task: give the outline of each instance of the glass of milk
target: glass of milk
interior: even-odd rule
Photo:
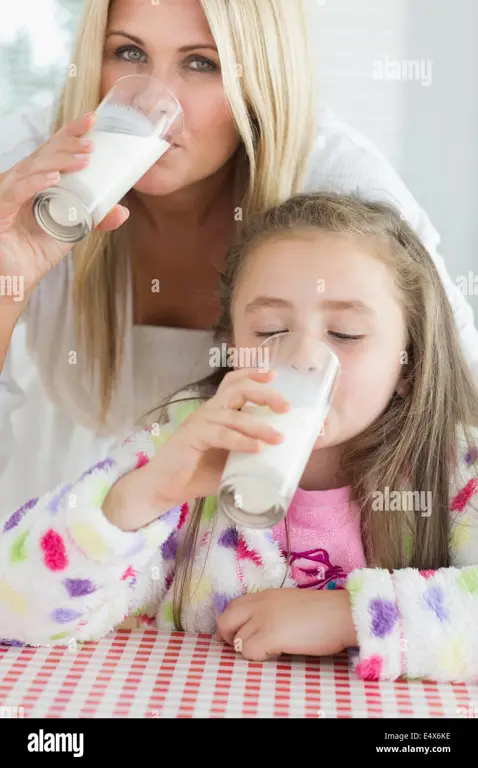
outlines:
[[[272,386],[290,403],[290,410],[284,413],[276,413],[268,407],[246,402],[242,410],[261,418],[285,436],[281,444],[265,444],[259,454],[231,452],[228,457],[217,494],[218,506],[233,522],[251,528],[268,528],[279,522],[286,514],[304,471],[317,438],[322,434],[336,382],[340,373],[339,359],[325,343],[297,332],[287,332],[274,335],[258,348],[258,359],[267,362],[260,367],[276,371],[276,377],[266,386]]]
[[[148,75],[128,75],[117,80],[96,109],[95,126],[84,136],[94,143],[87,167],[77,171],[61,174],[58,184],[42,191],[34,197],[33,212],[38,223],[47,233],[59,240],[72,243],[82,240],[101,222],[106,215],[177,140],[183,126],[183,114],[181,105],[172,93],[159,81]]]

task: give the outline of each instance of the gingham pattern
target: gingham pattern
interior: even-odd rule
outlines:
[[[261,663],[247,661],[230,647],[214,641],[210,636],[121,629],[96,643],[90,641],[75,649],[66,647],[44,648],[0,646],[0,707],[23,707],[24,717],[128,718],[185,717],[284,717],[341,718],[478,717],[478,686],[462,684],[440,684],[418,681],[382,682],[362,682],[352,671],[346,654],[325,658],[284,657],[280,660]]]

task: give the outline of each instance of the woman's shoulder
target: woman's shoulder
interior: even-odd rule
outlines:
[[[41,106],[30,104],[25,107],[2,116],[0,123],[0,173],[8,170],[19,161],[30,154],[39,146],[46,141],[51,133],[51,125],[54,114],[54,102]]]
[[[437,248],[440,238],[427,216],[390,162],[371,140],[339,117],[330,106],[321,103],[318,110],[317,131],[316,141],[310,160],[304,191],[309,192],[321,190],[358,196],[369,201],[378,201],[390,204],[398,210],[416,231],[428,249]]]

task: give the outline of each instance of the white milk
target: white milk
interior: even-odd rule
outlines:
[[[287,413],[278,414],[267,409],[254,406],[246,406],[241,410],[261,417],[268,424],[284,434],[283,442],[275,445],[265,444],[259,454],[231,453],[228,459],[224,475],[233,485],[238,498],[238,505],[252,514],[259,514],[265,511],[268,507],[278,503],[294,492],[302,474],[313,446],[321,429],[320,423],[311,434],[311,427],[319,421],[323,420],[315,408],[291,408]]]
[[[285,513],[306,466],[313,447],[323,427],[329,408],[332,381],[330,376],[321,379],[319,374],[308,375],[291,369],[281,369],[271,385],[287,399],[291,406],[287,413],[277,413],[266,407],[246,404],[242,410],[260,417],[284,435],[282,443],[273,445],[265,444],[259,454],[231,452],[225,465],[220,488],[233,487],[235,500],[234,506],[251,515],[260,515],[273,506],[282,506]]]
[[[147,136],[141,136],[102,130],[93,130],[87,135],[93,142],[94,148],[91,153],[88,166],[78,171],[63,174],[60,182],[56,188],[70,191],[78,195],[91,213],[96,226],[117,203],[169,148],[170,144],[155,133]],[[50,215],[60,224],[67,226],[75,223],[75,201],[66,194],[60,198],[52,199],[50,205]],[[121,169],[118,173],[118,164]]]

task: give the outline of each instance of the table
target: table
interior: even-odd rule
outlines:
[[[11,716],[46,718],[157,718],[170,717],[319,718],[403,718],[478,717],[478,685],[444,684],[423,681],[365,682],[358,679],[351,668],[347,653],[323,658],[287,657],[264,663],[247,661],[230,647],[215,641],[208,635],[192,635],[176,632],[120,629],[97,642],[86,642],[76,648],[62,647],[45,648],[0,646],[0,716]]]

